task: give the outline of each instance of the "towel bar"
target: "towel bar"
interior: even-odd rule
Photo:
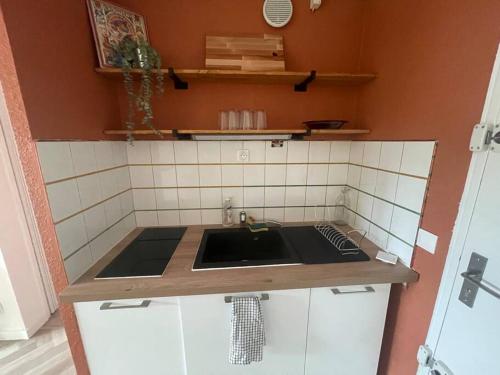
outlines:
[[[260,297],[260,298],[261,301],[265,301],[269,300],[269,294],[265,293],[262,293]],[[231,296],[225,296],[224,299],[225,303],[231,303],[233,301],[233,297]]]

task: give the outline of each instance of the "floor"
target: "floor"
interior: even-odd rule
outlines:
[[[0,375],[71,375],[76,374],[65,332],[61,320],[56,312],[51,318],[33,337],[28,340],[10,341],[0,341]]]

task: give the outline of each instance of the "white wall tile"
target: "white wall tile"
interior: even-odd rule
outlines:
[[[249,157],[248,162],[251,163],[265,163],[266,151],[266,142],[264,141],[244,141],[243,144],[243,149],[247,149],[249,152]]]
[[[331,164],[329,165],[328,174],[328,178],[327,183],[330,185],[343,185],[347,184],[348,168],[350,167],[346,164]]]
[[[370,194],[374,194],[375,192],[377,180],[377,170],[363,167],[361,170],[361,175],[360,180],[359,189]]]
[[[384,199],[391,202],[394,202],[397,188],[398,180],[398,175],[396,174],[383,171],[378,171],[377,178],[377,182],[375,191],[375,195],[380,198]]]
[[[372,223],[370,226],[369,231],[367,236],[369,240],[370,240],[378,246],[384,250],[386,249],[388,241],[389,233],[384,230],[378,227]]]
[[[88,270],[92,264],[92,258],[89,245],[87,245],[68,259],[64,261],[64,265],[67,276],[69,283],[73,283],[75,281]]]
[[[307,185],[326,185],[328,181],[328,164],[308,164],[307,181]]]
[[[177,164],[198,164],[198,156],[197,141],[175,141],[174,146],[175,160]]]
[[[244,186],[260,186],[264,185],[265,181],[265,165],[243,165],[244,175]]]
[[[124,216],[128,214],[134,210],[133,196],[133,192],[130,190],[123,193],[119,196],[120,200],[120,204],[122,211],[122,216]]]
[[[243,186],[243,165],[221,165],[222,179],[222,186]]]
[[[75,172],[73,166],[71,155],[70,147],[68,142],[36,142],[37,149],[43,175],[45,182],[49,182],[65,178],[74,176]]]
[[[431,141],[423,142],[414,142],[405,142],[404,145],[401,167],[401,173],[419,176],[427,178],[429,175],[434,151],[435,143]]]
[[[127,152],[126,147],[126,142],[122,141],[113,141],[115,142],[111,142],[113,158],[113,162],[114,166],[123,166],[128,164]]]
[[[341,191],[343,187],[341,186],[328,186],[326,192],[326,204],[329,205],[334,205],[337,203],[337,199],[341,193]]]
[[[153,166],[152,169],[153,177],[154,181],[154,185],[147,185],[151,182],[143,182],[147,187],[155,186],[156,187],[177,187],[177,179],[176,166],[172,165],[166,166]],[[140,167],[130,167],[133,168],[142,168]],[[134,181],[131,185],[134,186]],[[149,180],[149,173],[147,178]]]
[[[106,199],[119,192],[117,190],[118,186],[117,182],[114,177],[113,171],[104,171],[97,174],[101,188],[102,196],[103,199]]]
[[[177,165],[176,167],[177,179],[177,183],[179,187],[199,187],[199,173],[197,165],[189,166],[191,165]]]
[[[177,210],[170,210],[168,211],[158,211],[158,221],[160,226],[175,226],[180,225],[180,218],[179,211]]]
[[[277,186],[273,186],[269,187],[269,186],[265,188],[265,207],[269,207],[284,206],[285,200],[285,187]]]
[[[369,166],[367,167],[377,168],[379,167],[381,148],[381,142],[375,142],[371,141],[373,142],[365,142],[365,145],[363,155],[363,166]]]
[[[306,205],[308,206],[325,205],[326,199],[326,186],[307,186],[306,191]]]
[[[221,186],[222,180],[222,174],[220,165],[199,165],[200,186]]]
[[[285,214],[284,221],[287,222],[300,222],[304,220],[304,214],[305,212],[303,207],[286,207],[285,210]]]
[[[287,159],[287,156],[288,142],[283,142],[282,147],[272,147],[272,143],[273,142],[270,141],[266,142],[266,155],[265,157],[266,163],[286,163]]]
[[[345,163],[349,162],[350,154],[351,141],[333,141],[331,143],[330,158],[330,162],[335,163]]]
[[[389,171],[395,172],[399,172],[401,163],[404,142],[382,142],[380,161],[379,168]]]
[[[395,237],[391,235],[389,235],[388,243],[387,247],[387,251],[394,254],[398,256],[403,264],[409,267],[411,263],[413,252],[413,247],[406,244]]]
[[[69,144],[71,152],[71,157],[73,162],[74,172],[75,175],[80,175],[89,173],[93,172],[97,170],[97,165],[94,148],[94,142],[70,142]]]
[[[196,208],[200,208],[200,188],[179,188],[178,190],[179,208],[184,209]]]
[[[359,194],[356,212],[360,215],[369,220],[371,219],[373,204],[374,199],[373,197],[362,192],[359,193]]]
[[[203,209],[205,210],[201,210],[201,222],[203,225],[207,225],[222,224],[222,213],[220,209]]]
[[[426,191],[427,181],[422,179],[401,175],[399,177],[397,190],[396,194],[395,203],[399,205],[419,213],[422,211],[422,207],[424,200]]]
[[[304,186],[287,186],[286,188],[285,199],[285,205],[288,206],[304,206],[305,204],[305,199],[306,187]]]
[[[273,165],[271,164],[266,164],[265,169],[265,182],[266,186],[277,185],[285,185],[286,181],[286,165],[282,164]]]
[[[199,210],[181,210],[180,213],[180,221],[181,225],[201,225],[201,211]]]
[[[60,223],[55,226],[57,236],[60,246],[62,256],[65,258],[67,257],[87,243],[88,239],[85,229],[85,224],[83,218],[84,217],[80,214],[71,218]]]
[[[389,231],[391,223],[393,210],[393,205],[384,201],[375,198],[374,200],[371,221],[385,229]]]
[[[151,156],[150,141],[134,141],[132,145],[127,143],[127,156],[129,164],[151,164],[152,160]]]
[[[117,196],[105,202],[104,203],[106,218],[106,222],[108,227],[115,224],[118,221],[122,218],[121,214],[122,212],[120,204],[120,200],[119,196]]]
[[[107,254],[112,247],[114,243],[114,239],[111,232],[111,228],[106,231],[96,238],[90,243],[90,248],[93,262],[95,262],[101,258],[106,254]]]
[[[131,185],[131,182],[130,178],[129,169],[128,167],[124,167],[111,171],[116,178],[117,186],[117,190],[121,192],[127,189],[130,189]]]
[[[138,227],[151,227],[158,226],[158,216],[156,211],[137,211],[135,212],[136,222]]]
[[[97,166],[98,170],[108,169],[115,166],[114,161],[113,153],[112,142],[104,141],[99,141],[94,143],[95,154],[96,158]]]
[[[361,171],[361,167],[354,165],[349,165],[348,170],[348,175],[347,184],[352,187],[357,188],[359,188],[360,183]]]
[[[215,188],[200,188],[201,200],[201,208],[222,208],[222,189],[219,187]]]
[[[174,146],[172,141],[150,141],[151,153],[151,160],[153,164],[174,164],[175,162]]]
[[[354,211],[356,211],[358,207],[358,201],[359,193],[357,190],[351,189],[350,188],[345,195],[345,200],[346,198],[345,204],[348,208]]]
[[[330,148],[331,144],[327,141],[311,141],[309,147],[309,163],[319,163],[328,162],[330,159]]]
[[[354,226],[357,230],[364,231],[368,233],[370,228],[370,222],[364,218],[359,215],[356,215],[355,217]]]
[[[284,221],[284,208],[282,207],[266,207],[264,210],[264,218],[267,220],[272,220],[280,222],[280,223]]]
[[[155,193],[155,189],[134,189],[133,192],[134,206],[136,210],[153,210],[157,209]]]
[[[170,188],[166,189],[155,189],[157,209],[178,209],[179,207],[177,189],[175,188]]]
[[[98,175],[93,174],[91,175],[87,175],[76,179],[77,184],[82,208],[87,208],[99,202],[103,199],[102,196],[100,180]]]
[[[230,187],[228,188],[222,188],[222,201],[223,201],[228,198],[231,198],[232,206],[235,207],[241,208],[244,206],[243,201],[243,188],[239,187]]]
[[[309,141],[288,141],[287,163],[307,163],[309,156]]]
[[[429,252],[429,253],[434,254],[437,245],[438,237],[435,235],[427,231],[422,228],[420,228],[418,232],[417,239],[417,245],[421,248]]]
[[[263,207],[264,205],[264,187],[245,187],[244,190],[244,207]]]
[[[406,210],[398,207],[394,207],[393,216],[391,224],[391,228],[390,232],[401,239],[410,244],[414,244],[415,242],[420,220],[420,216]]]
[[[101,233],[107,228],[106,223],[106,216],[104,206],[104,204],[101,204],[94,207],[83,212],[84,222],[85,220],[85,226],[87,234],[89,240],[93,239]]]
[[[308,164],[297,164],[295,165],[287,165],[286,176],[286,185],[306,185],[307,181],[307,170]]]
[[[361,165],[363,160],[363,154],[364,150],[365,142],[352,142],[351,144],[350,151],[350,155],[349,162],[354,164]]]
[[[316,222],[324,220],[325,216],[325,207],[305,207],[304,220],[304,221],[308,222],[308,221],[312,222]]]
[[[221,144],[221,162],[224,163],[241,163],[238,159],[238,151],[243,149],[243,142],[237,141],[222,141]]]
[[[131,186],[134,188],[145,187],[154,187],[153,172],[153,168],[150,166],[131,166],[130,169]]]
[[[199,163],[201,164],[220,163],[221,159],[221,141],[198,141],[198,153]]]
[[[245,210],[247,214],[247,217],[251,217],[256,221],[263,221],[264,217],[264,209],[262,208],[250,208]],[[238,216],[235,217],[238,218]]]
[[[76,181],[72,179],[47,186],[46,188],[53,219],[56,222],[81,210],[80,201]]]

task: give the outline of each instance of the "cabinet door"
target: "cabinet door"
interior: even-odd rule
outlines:
[[[157,298],[149,300],[124,300],[75,303],[75,309],[90,370],[92,375],[128,374],[132,375],[143,374],[156,374],[181,375],[185,374],[179,313],[178,298]]]
[[[261,301],[266,337],[266,344],[264,348],[263,361],[246,365],[229,365],[230,324],[231,304],[225,302],[223,294],[185,297],[180,297],[182,326],[184,337],[187,371],[189,375],[286,375],[304,374],[304,367],[308,313],[309,289],[263,292],[269,294],[269,300]],[[260,296],[261,292],[253,293],[231,293],[226,295],[236,296],[240,295],[251,296]]]
[[[355,286],[328,288],[316,288],[311,290],[306,362],[306,375],[375,375],[377,371],[380,350],[384,327],[390,288],[390,284],[368,286]]]

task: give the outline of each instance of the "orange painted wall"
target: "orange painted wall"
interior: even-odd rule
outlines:
[[[436,252],[433,256],[421,249],[416,250],[412,266],[421,274],[419,283],[410,285],[406,290],[397,289],[392,295],[392,301],[379,374],[404,375],[415,374],[417,349],[425,340],[464,184],[470,160],[468,145],[473,124],[479,122],[491,72],[500,37],[500,2],[492,0],[432,1],[369,0],[367,9],[366,30],[361,63],[363,69],[376,71],[380,77],[362,91],[358,115],[359,123],[371,129],[370,139],[435,139],[439,141],[422,227],[440,236]]]
[[[96,58],[94,44],[88,18],[85,0],[40,0],[34,1],[0,0],[16,65],[33,138],[38,139],[103,139],[102,129],[120,126],[119,108],[115,86],[103,77],[95,74]]]
[[[0,7],[0,80],[5,98],[13,132],[25,178],[49,268],[56,293],[60,293],[68,284],[52,218],[37,154],[36,146],[31,137],[27,112],[16,69],[2,11]],[[60,311],[68,338],[75,365],[79,375],[87,375],[89,372],[75,315],[72,305],[61,305]]]
[[[164,59],[164,65],[183,68],[204,68],[205,34],[278,33],[284,36],[287,70],[305,70],[357,72],[358,68],[364,8],[366,4],[365,0],[345,0],[325,1],[320,11],[313,13],[308,9],[309,1],[294,1],[294,14],[291,21],[285,28],[275,29],[267,25],[262,15],[262,1],[248,0],[229,1],[225,0],[169,0],[165,1],[145,0],[117,0],[120,4],[145,15],[152,45],[158,50]],[[299,127],[301,122],[309,119],[338,118],[355,119],[358,89],[311,86],[308,93],[296,93],[290,85],[251,85],[191,82],[189,91],[174,91],[168,81],[168,88],[163,99],[155,102],[156,124],[162,128],[217,128],[218,110],[234,108],[265,109],[268,114],[268,126],[274,128]],[[122,94],[122,110],[126,108]]]

